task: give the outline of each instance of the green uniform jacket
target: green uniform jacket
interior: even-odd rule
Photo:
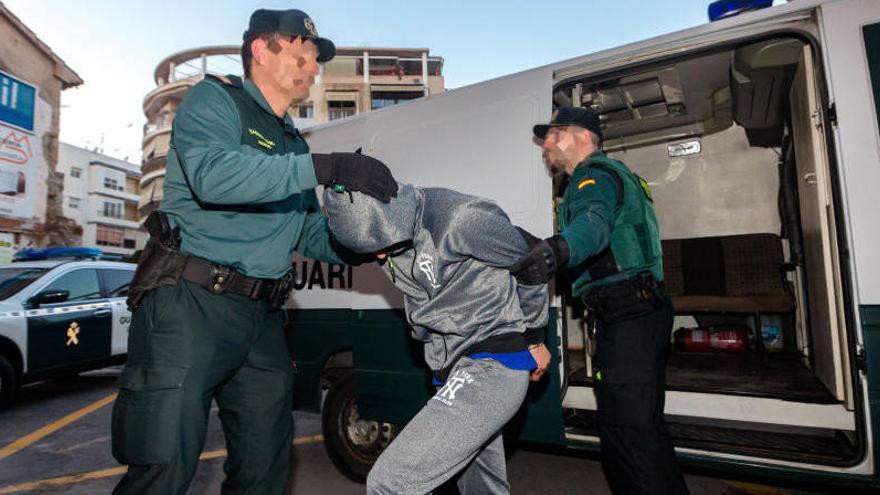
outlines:
[[[314,190],[317,182],[308,146],[296,130],[288,114],[282,119],[275,116],[259,89],[249,80],[243,80],[243,90],[257,105],[251,104],[253,115],[240,115],[239,107],[220,81],[208,78],[195,85],[184,98],[176,113],[168,157],[161,209],[169,215],[173,224],[180,227],[183,250],[191,255],[219,264],[231,266],[249,276],[263,278],[277,278],[289,271],[294,250],[312,259],[341,263],[331,246],[326,218],[321,214]],[[266,136],[283,136],[280,142]],[[264,123],[257,129],[252,122]]]
[[[611,284],[629,277],[638,271],[650,270],[658,281],[663,281],[662,257],[658,259],[659,251],[659,239],[647,239],[640,245],[619,246],[615,248],[642,250],[649,266],[618,266],[618,273],[593,281],[584,267],[589,265],[594,257],[606,250],[613,242],[615,224],[620,228],[620,213],[625,209],[641,211],[643,199],[641,189],[648,185],[621,187],[621,180],[640,180],[627,169],[626,175],[633,177],[614,177],[614,173],[602,165],[613,161],[600,151],[596,151],[577,166],[572,174],[557,215],[561,232],[569,247],[570,257],[566,266],[569,270],[573,295],[578,296],[591,287]],[[656,226],[652,205],[644,219]],[[638,194],[624,193],[622,202],[619,198],[621,192],[639,189]],[[626,168],[617,162],[622,169]]]

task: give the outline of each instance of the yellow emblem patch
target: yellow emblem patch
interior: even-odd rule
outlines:
[[[644,193],[648,200],[653,201],[652,194],[649,185],[645,180],[640,177],[638,177],[639,182],[642,188]]]
[[[260,132],[252,128],[248,129],[249,134],[255,136],[257,139],[257,144],[271,150],[274,148],[275,144],[273,141],[269,140],[263,136]]]
[[[68,338],[66,345],[68,346],[72,345],[79,345],[78,335],[80,332],[80,328],[76,322],[72,322],[68,329],[66,334]]]
[[[313,37],[317,36],[317,32],[313,21],[309,18],[308,17],[304,19],[304,26]]]
[[[595,179],[587,179],[578,184],[578,188],[579,190],[587,186],[588,185],[595,185],[596,183]]]

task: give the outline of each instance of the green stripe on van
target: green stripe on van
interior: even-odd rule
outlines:
[[[872,425],[874,454],[875,472],[880,472],[880,427],[880,306],[860,306],[860,316],[864,341],[867,366],[870,412]],[[880,36],[880,30],[877,35]]]

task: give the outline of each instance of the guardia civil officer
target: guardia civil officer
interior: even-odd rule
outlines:
[[[687,493],[687,488],[675,460],[675,454],[663,419],[665,388],[665,367],[673,318],[673,308],[663,286],[662,253],[658,227],[648,184],[620,162],[610,158],[600,151],[602,133],[598,113],[585,108],[562,107],[554,114],[549,125],[536,125],[532,131],[542,143],[544,161],[551,171],[568,175],[569,180],[558,217],[560,234],[537,242],[511,269],[521,283],[532,284],[547,282],[557,270],[568,272],[573,296],[583,298],[588,310],[589,326],[595,328],[597,343],[595,390],[598,406],[597,419],[606,476],[613,491],[620,494],[648,494]]]
[[[162,212],[151,214],[146,223],[151,235],[130,289],[129,304],[135,308],[129,336],[128,361],[122,375],[112,421],[114,458],[130,467],[113,493],[184,494],[194,474],[204,442],[211,403],[216,399],[228,449],[222,493],[285,494],[292,439],[292,368],[283,333],[284,313],[279,311],[292,283],[291,257],[294,250],[317,260],[339,262],[313,188],[318,184],[339,184],[386,202],[396,195],[397,186],[385,164],[365,156],[350,154],[313,155],[285,111],[291,104],[307,97],[319,65],[335,56],[335,44],[318,36],[313,21],[301,10],[257,10],[252,16],[241,47],[244,76],[208,77],[190,90],[177,111],[167,165]]]

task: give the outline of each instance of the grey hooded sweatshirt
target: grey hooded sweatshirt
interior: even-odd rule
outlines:
[[[403,291],[406,316],[412,328],[412,337],[425,343],[425,359],[430,368],[436,371],[449,370],[461,356],[479,352],[510,353],[526,350],[529,343],[543,342],[548,316],[549,299],[546,286],[519,286],[507,268],[528,251],[527,242],[498,205],[489,200],[442,188],[420,188],[400,183],[397,197],[387,204],[357,192],[340,192],[325,188],[324,203],[330,229],[337,242],[354,252],[367,254],[388,251],[392,254],[384,263],[385,271],[397,287]]]

